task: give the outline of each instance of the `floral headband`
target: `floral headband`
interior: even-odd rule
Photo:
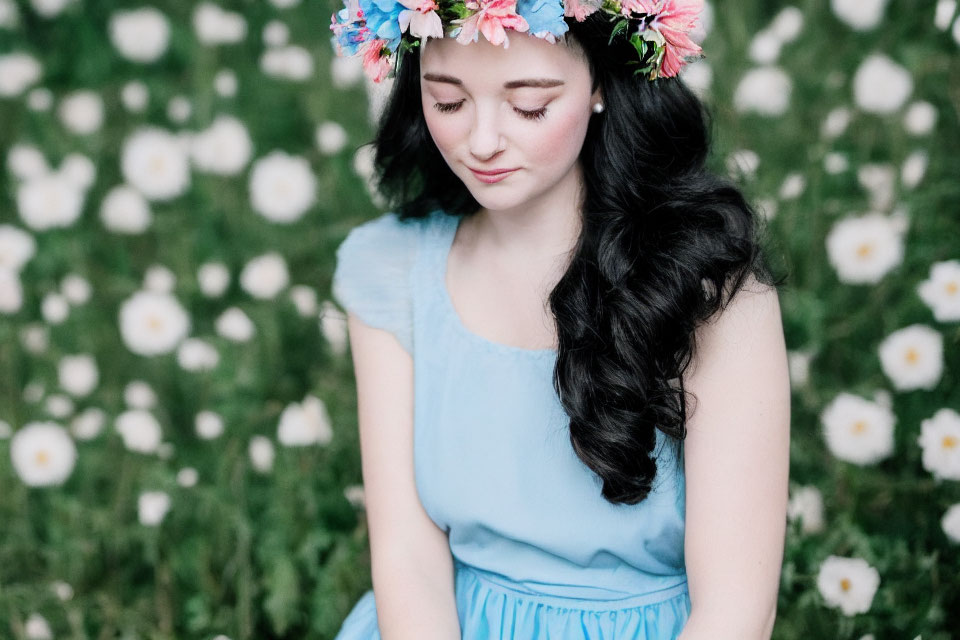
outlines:
[[[691,56],[702,57],[700,47],[689,36],[703,8],[703,0],[344,0],[345,7],[331,16],[332,43],[340,56],[362,54],[365,73],[376,83],[394,75],[404,52],[419,46],[422,38],[454,37],[461,45],[477,41],[480,32],[491,44],[509,46],[506,29],[529,33],[553,43],[569,29],[564,17],[572,17],[581,22],[594,12],[601,11],[614,23],[610,43],[616,37],[625,37],[636,49],[637,59],[626,62],[638,67],[635,72],[646,74],[649,80],[675,76]]]

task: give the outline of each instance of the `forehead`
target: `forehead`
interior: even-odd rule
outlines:
[[[509,31],[509,47],[491,44],[481,35],[477,41],[464,45],[449,37],[438,39],[428,38],[421,44],[420,61],[421,78],[426,74],[454,76],[462,81],[464,86],[482,86],[490,83],[499,87],[511,81],[534,78],[561,79],[564,83],[589,82],[589,71],[586,61],[568,44],[561,42],[553,43],[525,33]]]

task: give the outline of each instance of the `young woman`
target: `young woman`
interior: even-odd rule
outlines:
[[[355,372],[373,584],[344,621],[338,639],[737,639],[769,638],[774,623],[786,520],[790,402],[787,363],[776,285],[765,266],[756,214],[733,185],[704,169],[709,143],[703,107],[675,75],[683,56],[698,49],[677,26],[695,20],[696,0],[651,0],[593,5],[558,0],[451,2],[381,0],[344,9],[332,25],[340,52],[361,52],[375,81],[395,72],[395,81],[375,139],[378,186],[393,210],[353,229],[338,249],[333,294],[346,310]]]

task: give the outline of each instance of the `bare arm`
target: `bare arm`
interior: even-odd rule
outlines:
[[[411,357],[389,331],[367,326],[352,313],[348,313],[348,329],[357,384],[358,412],[363,480],[371,550],[373,588],[380,632],[384,640],[460,640],[460,629],[454,593],[453,563],[446,534],[427,515],[416,492],[413,461],[413,363]]]
[[[724,312],[702,327],[697,339],[698,348],[684,387],[697,397],[696,406],[687,423],[688,432],[684,447],[686,487],[686,512],[685,555],[692,610],[679,640],[759,640],[771,637],[775,616],[786,527],[786,506],[788,497],[790,394],[786,353],[777,291],[750,278]]]

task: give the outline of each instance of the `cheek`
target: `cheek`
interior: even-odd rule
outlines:
[[[456,124],[457,118],[444,117],[432,114],[425,109],[424,114],[425,121],[429,132],[439,150],[444,154],[455,147],[458,141],[463,135],[460,129],[460,125]]]
[[[530,157],[537,159],[545,165],[557,164],[567,166],[574,161],[579,154],[589,121],[580,114],[571,110],[563,113],[559,113],[541,124],[529,138]]]

